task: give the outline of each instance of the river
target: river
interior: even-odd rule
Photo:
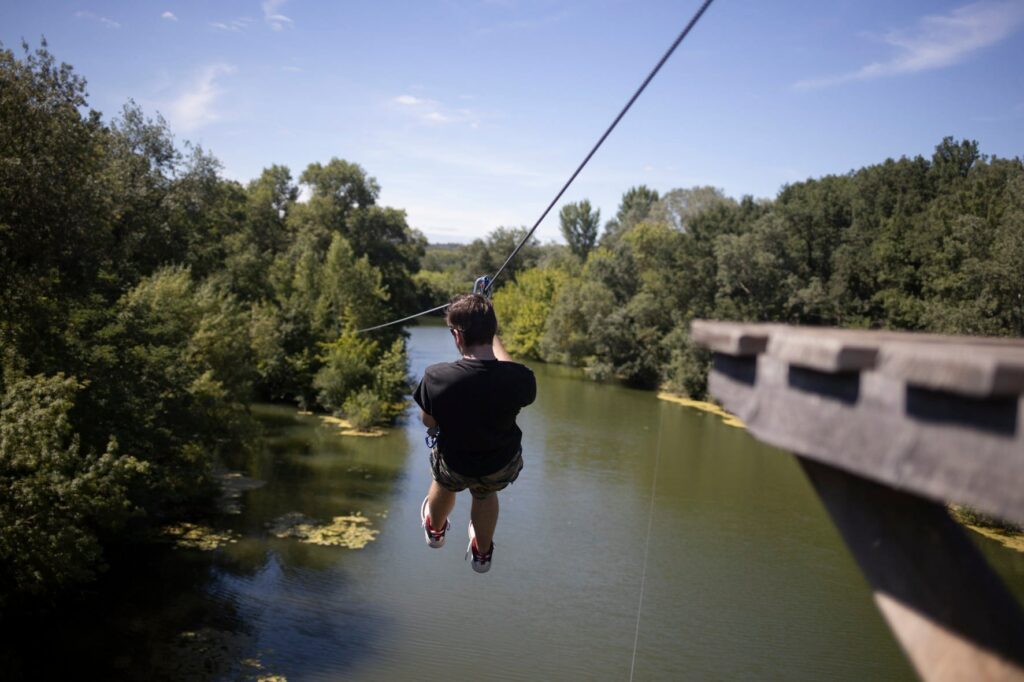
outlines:
[[[418,509],[430,481],[422,428],[412,415],[381,438],[341,437],[317,418],[284,406],[260,405],[254,410],[266,429],[263,447],[231,464],[265,486],[243,493],[239,513],[219,518],[216,528],[237,534],[238,541],[213,552],[163,547],[107,579],[105,605],[99,612],[67,618],[51,634],[58,650],[85,668],[123,679],[466,680],[654,680],[761,679],[815,680],[912,679],[914,675],[872,602],[871,592],[792,456],[761,444],[717,416],[658,400],[653,393],[582,380],[573,370],[537,364],[538,400],[520,414],[526,465],[518,481],[502,494],[493,569],[478,576],[464,558],[469,499],[460,495],[446,548],[428,549],[419,528]],[[313,545],[268,534],[267,524],[292,511],[322,521],[359,512],[378,535],[362,549]],[[410,354],[413,372],[456,355],[446,328],[429,324],[411,329]],[[1019,596],[1024,589],[1022,556],[981,538],[980,543]]]

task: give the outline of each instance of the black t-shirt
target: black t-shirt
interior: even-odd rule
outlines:
[[[414,394],[414,399],[421,408],[436,419],[440,428],[438,446],[446,464],[454,471],[465,476],[484,476],[500,470],[510,462],[520,449],[522,433],[514,420],[520,409],[532,403],[536,396],[536,382],[532,370],[521,364],[507,361],[463,359],[452,362],[435,364],[428,367]]]

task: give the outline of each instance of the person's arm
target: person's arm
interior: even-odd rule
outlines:
[[[430,369],[429,367],[413,393],[413,397],[417,405],[421,407],[420,417],[423,424],[429,428],[433,428],[437,426],[437,420],[426,410],[433,409],[425,384],[426,376]]]
[[[493,338],[492,349],[497,360],[506,362],[513,361],[512,357],[506,351],[499,337],[496,334]]]

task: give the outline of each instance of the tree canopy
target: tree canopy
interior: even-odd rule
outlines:
[[[65,64],[58,64],[44,45],[21,56],[0,47],[0,397],[0,602],[51,596],[94,577],[103,567],[106,541],[207,509],[217,489],[212,474],[222,452],[243,447],[254,427],[245,405],[256,399],[284,400],[349,416],[365,426],[392,421],[403,409],[408,380],[404,337],[394,327],[353,340],[354,329],[385,320],[415,300],[413,273],[418,270],[426,239],[407,225],[404,211],[376,204],[381,187],[360,165],[340,159],[310,164],[295,182],[289,168],[272,164],[247,186],[222,178],[218,161],[198,146],[176,144],[165,120],[149,118],[131,101],[108,123],[87,105],[84,80]],[[300,202],[300,184],[310,188],[310,200]]]
[[[672,190],[661,196],[643,185],[627,191],[599,246],[589,252],[582,267],[550,262],[537,270],[526,270],[494,299],[512,346],[529,357],[585,367],[593,377],[615,377],[640,386],[661,386],[698,397],[704,395],[708,356],[688,341],[688,322],[697,317],[966,334],[1024,336],[1024,168],[1020,158],[1004,159],[982,155],[975,141],[944,138],[930,157],[892,159],[839,176],[830,176],[785,186],[774,200],[732,199],[711,186]],[[557,286],[539,287],[538,282],[558,282]]]
[[[560,212],[560,226],[563,237],[566,241],[571,252],[582,260],[586,260],[587,255],[596,244],[600,225],[600,211],[592,209],[591,204],[587,199],[576,203],[570,203],[563,206]]]

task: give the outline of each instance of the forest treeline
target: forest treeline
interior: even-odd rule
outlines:
[[[197,146],[177,145],[163,119],[150,119],[132,102],[109,123],[87,105],[84,80],[50,55],[44,46],[19,54],[0,48],[0,607],[53,597],[92,579],[102,570],[109,548],[158,524],[206,510],[217,491],[214,471],[222,452],[243,447],[254,426],[245,406],[252,400],[283,400],[344,415],[360,425],[388,422],[403,410],[408,386],[405,341],[396,327],[358,336],[352,330],[393,318],[417,303],[413,275],[419,270],[426,239],[407,225],[403,211],[378,205],[379,186],[359,165],[338,159],[310,164],[295,180],[287,167],[271,166],[247,186],[222,178],[217,160]]]
[[[515,275],[499,282],[494,298],[506,347],[516,356],[582,367],[594,378],[616,378],[637,386],[660,387],[699,398],[705,397],[708,356],[688,340],[688,324],[698,318],[989,335],[1024,336],[1024,169],[1020,160],[983,156],[976,142],[945,138],[930,157],[899,158],[848,173],[787,185],[774,200],[734,199],[711,187],[672,190],[663,195],[642,185],[625,191],[616,215],[601,228],[600,214],[586,201],[564,205],[559,219],[568,246],[534,245],[524,250]],[[504,229],[467,246],[428,250],[417,280],[440,288],[488,271],[495,244],[516,231]]]

